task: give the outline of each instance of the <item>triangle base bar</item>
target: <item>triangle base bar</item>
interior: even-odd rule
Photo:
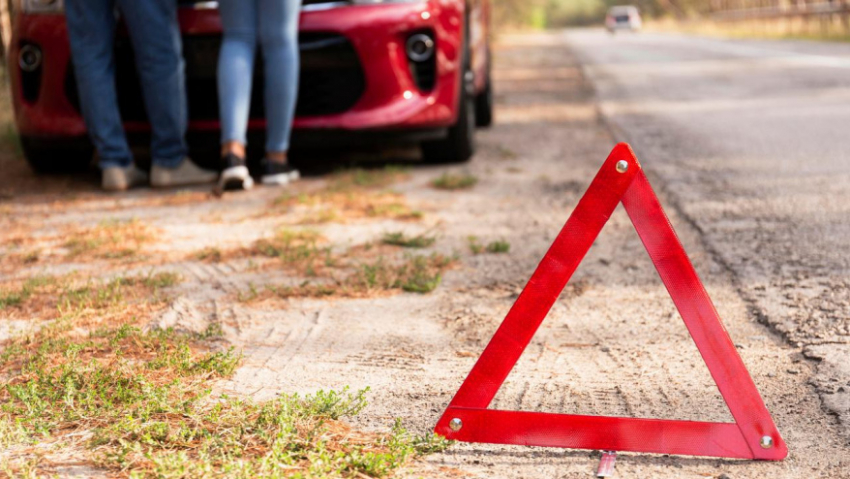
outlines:
[[[769,460],[780,460],[787,456],[787,449],[747,370],[637,160],[627,144],[619,144],[614,148],[477,362],[455,395],[434,431],[449,439],[474,442],[582,448]],[[623,205],[734,419],[735,424],[593,416],[582,416],[488,410],[489,405],[618,204]]]
[[[752,455],[737,425],[733,423],[698,422],[597,416],[590,416],[450,407],[436,429],[437,433],[458,441],[532,446],[606,450],[751,459]],[[449,424],[453,419],[460,419],[462,426],[458,431],[453,431]]]

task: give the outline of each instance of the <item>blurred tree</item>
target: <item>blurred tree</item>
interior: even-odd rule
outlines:
[[[605,13],[610,6],[619,5],[633,5],[639,8],[643,16],[653,18],[668,16],[680,19],[709,12],[711,8],[711,0],[493,0],[494,21],[497,26],[511,27],[554,28],[560,27],[599,24],[603,22]]]

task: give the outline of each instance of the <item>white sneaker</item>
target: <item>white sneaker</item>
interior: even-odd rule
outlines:
[[[219,191],[249,190],[254,187],[254,181],[245,163],[245,160],[229,152],[222,160],[222,164],[223,170],[219,179],[218,188]]]
[[[156,165],[151,168],[151,186],[159,188],[164,187],[184,186],[196,184],[201,184],[214,182],[218,178],[219,174],[214,171],[203,169],[194,164],[187,156],[177,168],[167,168]]]
[[[148,179],[148,174],[133,165],[126,167],[109,167],[102,170],[102,190],[113,192],[125,191],[132,187],[144,185]]]

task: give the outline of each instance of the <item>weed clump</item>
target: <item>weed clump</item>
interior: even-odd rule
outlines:
[[[280,229],[273,238],[260,240],[255,243],[248,253],[273,258],[279,259],[286,268],[310,276],[315,276],[321,268],[331,265],[333,261],[331,247],[320,246],[324,240],[316,231],[302,230]]]
[[[499,240],[488,243],[486,247],[487,252],[496,254],[505,253],[509,252],[510,248],[510,244],[506,241],[502,240]]]
[[[435,243],[436,239],[435,237],[422,234],[410,237],[406,236],[403,232],[392,232],[384,234],[382,241],[384,244],[409,248],[426,248],[431,246]]]
[[[510,243],[504,240],[498,240],[490,242],[485,245],[479,242],[478,238],[475,236],[469,236],[467,239],[467,243],[471,253],[475,255],[481,254],[485,252],[495,254],[506,253],[510,251]]]
[[[139,255],[143,247],[152,242],[156,235],[154,230],[136,219],[126,221],[111,220],[102,222],[93,228],[88,228],[72,230],[69,234],[69,238],[64,242],[63,247],[67,250],[66,257],[76,259],[131,259]]]
[[[477,184],[478,178],[468,173],[455,174],[447,172],[431,182],[431,186],[437,189],[453,191],[471,188]]]
[[[442,280],[442,274],[455,263],[455,258],[435,253],[429,255],[405,255],[401,260],[379,256],[371,260],[343,264],[346,260],[340,259],[334,274],[306,281],[296,285],[266,285],[262,290],[252,285],[248,291],[239,295],[239,299],[244,302],[254,302],[274,297],[282,299],[310,297],[317,298],[333,296],[337,297],[360,298],[402,291],[422,294],[429,293],[438,287]]]
[[[407,204],[402,195],[389,189],[391,185],[408,177],[404,170],[395,166],[388,166],[383,169],[357,169],[342,171],[331,176],[323,189],[294,195],[288,192],[273,201],[271,212],[283,208],[301,210],[301,224],[318,224],[356,218],[383,218],[415,221],[423,216],[421,212],[411,209]]]

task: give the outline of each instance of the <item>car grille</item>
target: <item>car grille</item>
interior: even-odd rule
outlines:
[[[345,37],[335,34],[306,32],[299,35],[301,63],[300,82],[296,110],[296,115],[301,117],[336,114],[349,110],[359,99],[365,89],[365,77],[358,57],[352,45]],[[186,86],[190,120],[217,120],[219,116],[216,73],[221,36],[185,36],[183,46],[186,65]],[[119,105],[124,121],[148,121],[129,39],[121,38],[116,41],[116,82],[118,87]],[[262,55],[258,55],[253,83],[250,115],[252,119],[264,118],[264,88]],[[72,68],[68,69],[65,84],[66,95],[73,106],[80,112],[77,90]]]

